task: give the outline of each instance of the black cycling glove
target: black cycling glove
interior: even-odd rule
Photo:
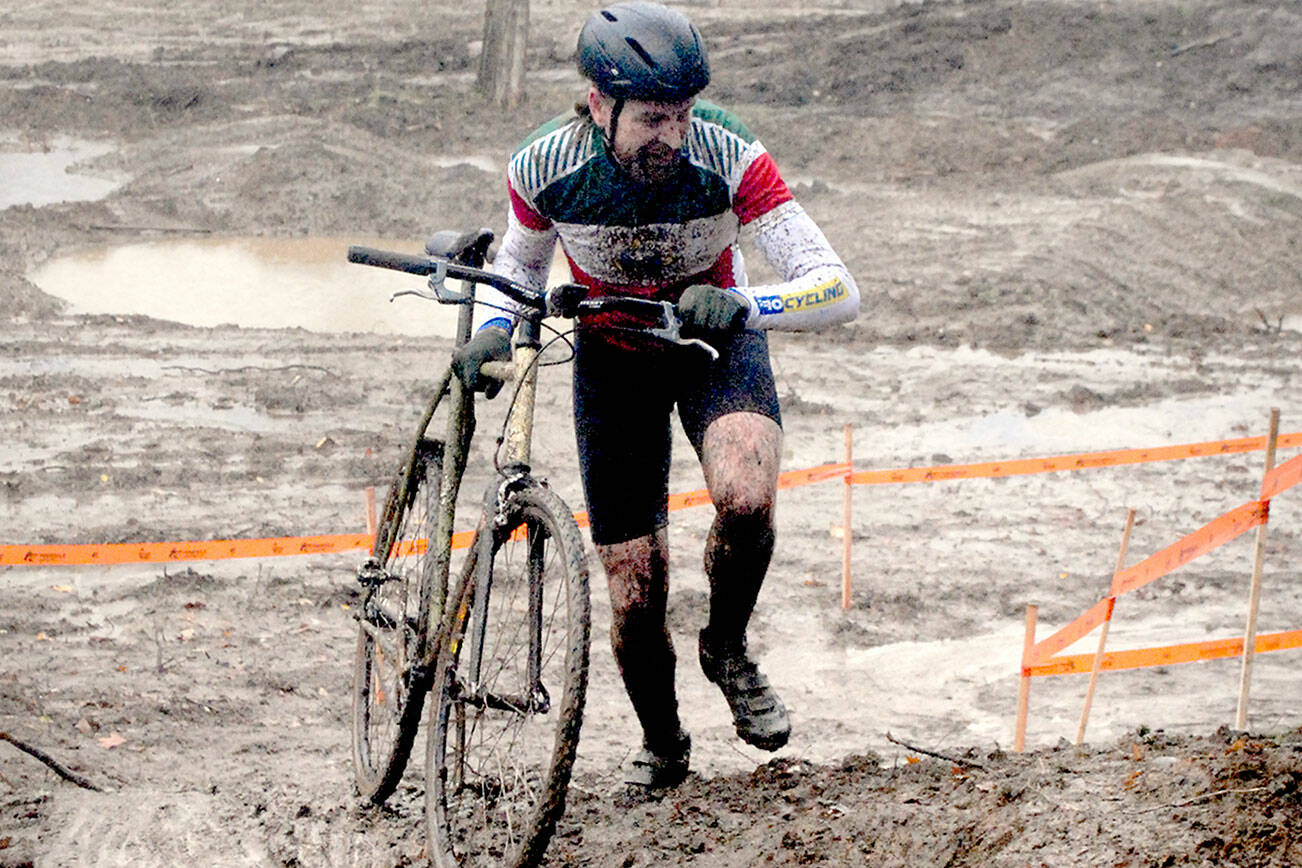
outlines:
[[[744,328],[749,312],[749,305],[743,297],[734,291],[709,285],[692,285],[685,290],[677,305],[684,332],[739,332]]]
[[[484,392],[485,396],[490,399],[496,396],[503,384],[500,380],[483,377],[480,373],[481,366],[488,361],[505,361],[511,359],[510,334],[496,325],[483,328],[466,343],[453,350],[452,357],[452,370],[467,389]]]

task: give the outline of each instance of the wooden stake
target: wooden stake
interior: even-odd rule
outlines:
[[[1268,510],[1265,520],[1258,526],[1242,655],[1241,678],[1236,717],[1236,729],[1242,730],[1246,729],[1251,678],[1254,659],[1258,617],[1267,533]],[[1278,439],[1280,410],[1272,407],[1266,446],[1265,475],[1274,469]]]
[[[843,542],[842,561],[842,608],[847,611],[851,605],[852,496],[853,487],[851,477],[853,470],[853,427],[847,423],[844,428],[845,461],[848,467],[844,481],[842,538]]]
[[[1094,659],[1077,733],[1076,744],[1079,745],[1083,743],[1088,720],[1105,650],[1106,642],[1115,605],[1116,597],[1110,592],[1107,609],[1101,628],[1098,647]],[[1128,546],[1133,527],[1135,510],[1129,508],[1113,579],[1124,569]]]
[[[1038,606],[1028,605],[1026,611],[1026,627],[1021,667],[1017,716],[1015,727],[1014,751],[1021,752],[1025,749],[1025,737],[1029,707],[1029,697],[1030,683],[1029,666],[1031,654],[1035,643],[1036,624],[1038,615]]]
[[[375,490],[374,487],[367,487],[364,494],[365,498],[365,507],[367,530],[368,534],[373,540],[377,532],[377,520]]]

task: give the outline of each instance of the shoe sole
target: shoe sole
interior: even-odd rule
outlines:
[[[739,738],[748,744],[759,749],[771,752],[778,750],[788,743],[790,735],[790,729],[783,732],[767,736],[743,732],[739,727],[736,732]]]

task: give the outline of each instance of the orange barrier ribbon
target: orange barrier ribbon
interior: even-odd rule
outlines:
[[[1053,655],[1082,638],[1107,618],[1109,611],[1109,598],[1104,598],[1071,622],[1040,642],[1033,646],[1027,660],[1028,670],[1038,663],[1051,659]]]
[[[1302,481],[1302,454],[1276,467],[1267,473],[1263,479],[1261,500],[1266,501]]]
[[[787,489],[834,479],[847,479],[854,484],[891,484],[996,477],[1084,469],[1216,455],[1234,454],[1264,449],[1264,436],[1163,447],[1088,453],[997,462],[854,472],[850,463],[836,463],[780,473],[777,487]],[[66,566],[224,559],[334,553],[371,547],[370,534],[332,534],[328,535],[255,539],[148,543],[40,545],[0,545],[0,566]],[[1263,482],[1263,501],[1302,481],[1302,455],[1277,467]],[[670,495],[669,510],[673,511],[711,503],[707,488]],[[1302,446],[1302,432],[1278,436],[1277,448]],[[467,547],[474,533],[464,532],[454,536],[453,548]],[[581,528],[589,525],[586,511],[574,514]]]
[[[1265,449],[1266,438],[1262,436],[1219,441],[1210,441],[1164,447],[1096,452],[985,463],[941,465],[901,469],[853,472],[851,482],[855,484],[894,484],[943,481],[960,479],[1000,477],[1088,469],[1218,455],[1235,454]],[[1278,436],[1277,449],[1302,445],[1302,432]]]
[[[1265,522],[1268,514],[1267,502],[1252,501],[1230,511],[1141,562],[1116,574],[1112,584],[1112,596],[1121,596],[1167,574]]]
[[[1243,636],[1233,638],[1212,640],[1159,647],[1107,652],[1103,655],[1100,670],[1118,670],[1144,668],[1239,656],[1243,650]],[[1047,659],[1026,667],[1024,673],[1030,676],[1051,676],[1088,673],[1092,671],[1095,654],[1082,654]],[[1302,629],[1277,633],[1258,635],[1253,645],[1257,654],[1302,647]]]
[[[335,553],[372,547],[372,538],[365,534],[335,534],[319,536],[177,542],[55,545],[0,545],[0,565],[32,565],[61,566],[188,561]]]

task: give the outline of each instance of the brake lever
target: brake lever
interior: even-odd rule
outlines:
[[[464,304],[472,301],[472,294],[468,291],[457,293],[446,285],[448,263],[444,260],[434,257],[430,257],[433,268],[428,277],[427,290],[406,289],[393,293],[390,298],[390,303],[400,297],[409,295],[445,304]]]
[[[719,353],[712,345],[698,338],[684,338],[681,334],[681,320],[673,303],[666,301],[660,301],[663,325],[659,328],[644,330],[649,334],[677,345],[699,347],[708,353],[712,361],[716,361],[719,357]]]

